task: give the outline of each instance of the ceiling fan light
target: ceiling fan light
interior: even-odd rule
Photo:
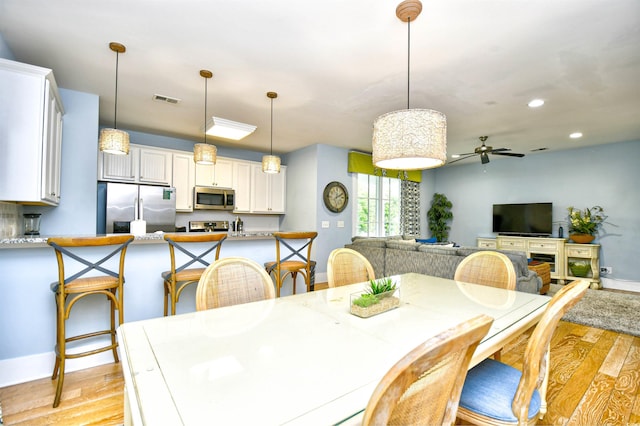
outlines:
[[[130,141],[129,134],[126,132],[121,130],[109,128],[104,128],[100,130],[99,141],[99,150],[110,154],[123,155],[128,155],[130,146]]]
[[[446,160],[446,116],[440,112],[428,109],[408,109],[390,112],[379,116],[374,123],[372,143],[373,151],[372,161],[376,167],[387,169],[410,170],[418,170],[438,167],[443,165]]]

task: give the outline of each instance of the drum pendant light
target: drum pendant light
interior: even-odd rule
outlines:
[[[374,123],[372,143],[373,156],[372,160],[375,166],[383,169],[416,170],[431,168],[442,166],[446,160],[446,116],[440,112],[428,109],[410,109],[409,97],[410,57],[410,22],[416,19],[422,9],[422,3],[418,0],[404,0],[396,9],[396,15],[402,22],[407,22],[408,32],[407,108],[407,109],[390,112],[379,116]]]
[[[125,46],[116,42],[111,42],[108,47],[116,53],[115,103],[114,118],[114,127],[101,129],[99,137],[99,150],[107,153],[119,155],[128,155],[129,151],[129,135],[127,132],[117,129],[117,110],[118,88],[118,65],[119,54],[125,52],[126,50]]]
[[[208,79],[212,78],[213,75],[211,71],[207,70],[201,70],[200,74],[205,80],[205,89],[204,112],[204,143],[198,143],[194,145],[194,162],[198,164],[216,164],[217,156],[217,150],[216,146],[207,143],[207,135],[206,131],[207,121],[207,85]]]
[[[281,161],[280,157],[273,155],[273,100],[278,96],[276,92],[267,92],[267,96],[271,101],[271,136],[270,155],[264,155],[262,159],[262,169],[264,173],[268,173],[273,174],[280,172]]]

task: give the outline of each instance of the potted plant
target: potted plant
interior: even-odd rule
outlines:
[[[399,289],[391,278],[382,278],[375,280],[370,280],[368,285],[363,292],[353,293],[351,297],[350,312],[355,315],[360,317],[365,318],[399,307],[400,301]]]
[[[436,238],[438,242],[447,241],[450,228],[448,223],[453,217],[451,210],[452,204],[444,194],[435,193],[432,200],[431,207],[428,211],[427,215],[429,228],[432,236]]]
[[[571,207],[568,207],[569,217],[569,229],[570,239],[577,243],[589,243],[593,241],[600,227],[606,218],[603,208],[599,206],[596,206],[582,210]]]

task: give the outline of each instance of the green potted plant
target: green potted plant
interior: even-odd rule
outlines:
[[[438,242],[448,241],[450,227],[448,223],[453,217],[453,213],[451,212],[452,204],[444,194],[435,193],[432,200],[431,207],[428,211],[427,215],[429,228],[432,236],[436,238]]]
[[[593,241],[600,227],[605,220],[606,216],[602,207],[596,206],[582,210],[571,206],[567,208],[569,215],[569,232],[571,240],[577,243],[589,243]]]
[[[350,312],[355,315],[360,317],[365,318],[393,309],[399,306],[400,302],[399,293],[399,289],[391,278],[383,278],[375,280],[370,280],[368,285],[363,292],[353,293],[351,297]]]

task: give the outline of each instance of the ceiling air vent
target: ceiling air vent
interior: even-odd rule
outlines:
[[[179,103],[181,99],[169,97],[164,95],[154,94],[153,96],[153,100],[156,101],[175,105]]]

